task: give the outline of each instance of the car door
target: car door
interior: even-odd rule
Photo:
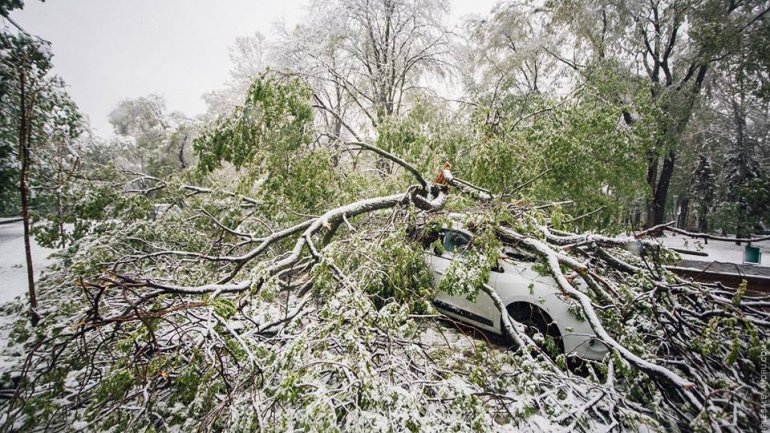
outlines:
[[[451,317],[481,328],[495,332],[499,332],[499,312],[488,295],[480,290],[475,300],[470,300],[464,295],[451,295],[442,291],[438,291],[434,299],[435,306]],[[469,234],[456,230],[446,230],[442,235],[443,252],[440,254],[430,253],[428,258],[432,267],[436,286],[450,266],[453,260],[463,260],[463,252],[470,246],[471,238]],[[489,283],[490,287],[495,287],[496,273],[491,271]]]

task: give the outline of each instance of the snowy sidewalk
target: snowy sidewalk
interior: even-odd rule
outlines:
[[[674,248],[697,251],[706,254],[702,257],[686,255],[683,255],[683,259],[710,263],[715,262],[739,264],[743,264],[743,255],[746,244],[737,245],[733,242],[710,240],[707,244],[704,240],[692,238],[684,235],[668,234],[664,236],[655,238],[668,248]],[[764,267],[770,267],[770,241],[753,242],[752,245],[759,248],[761,252],[761,263],[757,266]]]
[[[20,295],[27,293],[27,274],[24,248],[23,227],[21,221],[5,224],[0,224],[0,305],[5,303]],[[31,251],[36,280],[42,272],[51,262],[47,257],[56,250],[40,247],[33,239]]]
[[[0,224],[0,374],[8,373],[13,377],[20,375],[19,365],[22,359],[23,346],[11,341],[10,336],[12,331],[18,322],[22,320],[27,321],[28,302],[24,295],[28,292],[26,264],[23,233],[23,224],[19,222]],[[32,239],[31,250],[36,281],[51,262],[47,257],[56,250],[41,247]],[[11,300],[22,295],[21,308],[15,305],[11,305]],[[9,383],[2,383],[0,387],[8,391]]]
[[[748,282],[748,290],[757,293],[770,293],[770,241],[753,242],[751,245],[760,249],[760,264],[750,264],[744,263],[744,251],[746,244],[737,245],[733,242],[712,240],[707,243],[703,240],[689,237],[685,235],[667,235],[656,239],[667,247],[680,250],[681,262],[667,268],[686,277],[703,282],[711,282],[718,281],[730,287],[737,288],[744,279]],[[686,254],[682,250],[698,252],[698,255]]]

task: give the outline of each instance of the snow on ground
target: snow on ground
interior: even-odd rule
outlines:
[[[27,311],[27,299],[24,295],[28,292],[26,261],[25,256],[23,232],[23,226],[21,222],[0,224],[0,375],[8,372],[12,377],[18,374],[16,370],[21,354],[20,347],[9,342],[9,337],[16,323],[21,320],[28,320]],[[56,250],[41,247],[32,239],[31,250],[36,281],[51,262],[48,256]]]
[[[26,293],[28,289],[26,264],[24,248],[23,227],[22,222],[15,222],[10,224],[0,224],[0,305],[4,304],[18,296]],[[56,250],[40,247],[33,239],[31,251],[36,279],[51,262],[48,256]]]
[[[733,242],[709,240],[707,245],[705,240],[677,234],[667,234],[656,239],[669,248],[676,248],[703,252],[709,254],[706,256],[682,255],[682,258],[695,261],[712,262],[718,262],[742,264],[744,251],[746,244],[737,245]],[[766,266],[770,267],[770,241],[752,242],[752,246],[760,248],[761,254],[760,262],[759,266]]]

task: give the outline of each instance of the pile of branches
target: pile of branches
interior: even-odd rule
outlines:
[[[744,290],[687,281],[666,271],[663,264],[676,257],[644,233],[621,238],[563,232],[548,219],[547,208],[510,204],[454,176],[447,168],[430,184],[405,161],[378,149],[377,153],[400,164],[415,176],[416,184],[400,193],[355,201],[284,228],[246,215],[234,223],[219,217],[205,197],[215,191],[186,187],[185,206],[153,222],[139,222],[78,242],[44,283],[43,296],[50,306],[39,329],[15,329],[14,339],[26,349],[18,369],[2,377],[8,399],[1,408],[4,431],[621,431],[642,426],[654,431],[759,431],[766,411],[766,358],[770,325],[769,298],[747,296]],[[578,373],[569,368],[562,357],[547,355],[523,325],[511,319],[497,293],[485,283],[478,286],[492,298],[501,312],[508,340],[490,340],[438,314],[430,303],[434,290],[419,238],[445,219],[448,200],[462,197],[468,219],[464,225],[498,246],[536,263],[556,284],[611,352],[603,362],[583,362]],[[259,201],[223,193],[219,209],[258,206]]]

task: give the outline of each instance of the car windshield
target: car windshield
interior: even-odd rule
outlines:
[[[443,247],[446,252],[453,253],[461,252],[465,251],[468,247],[470,243],[470,238],[466,235],[460,232],[454,231],[447,231],[444,236],[443,243]]]

